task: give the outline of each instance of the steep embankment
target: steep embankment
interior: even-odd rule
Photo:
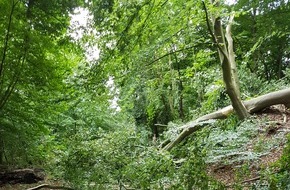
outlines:
[[[238,184],[242,186],[247,186],[262,180],[262,173],[280,158],[287,140],[286,136],[290,131],[290,110],[288,110],[282,105],[276,105],[266,109],[254,115],[254,120],[259,122],[254,122],[254,125],[244,124],[247,126],[240,126],[241,128],[231,132],[227,132],[228,139],[220,140],[220,147],[212,151],[214,152],[209,158],[208,174],[222,182],[228,187],[232,187]],[[271,172],[275,172],[275,168],[274,170]]]

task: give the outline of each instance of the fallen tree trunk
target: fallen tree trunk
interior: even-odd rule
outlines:
[[[162,143],[161,148],[164,150],[170,150],[176,145],[181,142],[184,138],[206,126],[213,123],[216,119],[224,119],[228,117],[234,111],[232,105],[225,107],[217,111],[200,117],[194,121],[192,121],[182,126],[181,125],[182,132],[173,140],[167,140],[166,143]],[[280,104],[284,104],[288,109],[290,106],[290,88],[273,92],[254,98],[250,100],[244,101],[245,106],[249,112],[250,113],[254,113],[258,111],[262,110],[270,106]]]
[[[71,190],[75,190],[73,188],[62,186],[56,186],[47,184],[43,184],[41,185],[27,189],[28,190],[36,190],[44,188],[51,189],[56,189]]]

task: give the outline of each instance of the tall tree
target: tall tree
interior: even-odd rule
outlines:
[[[73,56],[73,48],[67,48],[73,46],[65,35],[66,29],[69,25],[69,12],[79,3],[75,1],[40,1],[28,0],[22,1],[16,0],[0,1],[1,12],[0,37],[1,41],[0,46],[1,51],[0,56],[0,124],[1,128],[0,133],[1,144],[0,151],[0,163],[4,160],[8,163],[22,161],[29,161],[33,151],[37,149],[37,143],[40,139],[38,137],[49,133],[48,125],[50,120],[59,108],[53,107],[52,100],[64,92],[64,78],[71,71],[70,67],[74,66],[75,62],[68,62],[68,57]],[[20,144],[24,146],[16,146]]]
[[[289,2],[282,0],[252,1],[246,1],[240,0],[232,8],[236,11],[243,10],[244,13],[240,15],[236,19],[237,25],[232,29],[235,34],[235,39],[237,59],[244,61],[249,69],[259,77],[268,81],[284,77],[286,68],[289,67],[289,49],[287,48],[289,43],[289,22],[290,24],[289,13],[290,6]]]
[[[198,102],[198,98],[196,98],[191,95],[185,95],[184,91],[190,91],[196,95],[204,96],[204,93],[196,93],[196,91],[192,86],[192,76],[197,78],[199,70],[206,69],[207,66],[213,67],[211,60],[207,61],[205,54],[211,55],[203,41],[200,37],[204,32],[204,27],[198,13],[200,4],[195,5],[194,3],[182,1],[147,1],[132,1],[128,2],[120,1],[110,1],[110,3],[104,3],[104,1],[98,1],[90,8],[95,15],[96,30],[100,32],[100,42],[102,51],[98,67],[104,67],[109,74],[108,75],[114,76],[114,80],[120,91],[120,105],[129,108],[141,118],[136,119],[150,125],[154,128],[154,124],[159,124],[166,125],[168,122],[176,119],[185,120],[192,117],[189,113],[188,107],[200,107],[193,104],[193,102]],[[101,6],[106,9],[99,10]],[[132,101],[135,105],[130,104],[131,99]],[[202,89],[201,85],[196,87]],[[136,109],[143,113],[136,112]]]

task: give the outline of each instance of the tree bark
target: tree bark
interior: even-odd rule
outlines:
[[[4,144],[2,135],[0,132],[0,166],[3,165],[4,151]]]
[[[214,27],[216,37],[219,44],[222,44],[224,50],[220,49],[218,49],[219,53],[219,55],[222,66],[223,77],[226,88],[226,90],[229,96],[232,103],[232,105],[237,114],[239,118],[240,119],[244,119],[248,117],[249,116],[248,112],[242,102],[240,96],[239,83],[234,55],[233,46],[233,41],[230,33],[231,29],[231,24],[228,25],[226,29],[226,38],[228,42],[228,47],[226,50],[226,45],[225,40],[223,36],[221,24],[221,22],[219,18],[215,20]],[[230,22],[232,22],[233,17],[231,17]],[[220,52],[223,51],[223,53]],[[218,36],[220,35],[221,37]]]
[[[225,41],[225,36],[223,30],[220,17],[215,17],[213,14],[212,16],[213,32],[210,27],[208,16],[208,12],[204,3],[204,7],[206,14],[206,18],[208,27],[211,34],[214,42],[217,46],[220,62],[222,66],[222,70],[223,78],[225,85],[227,93],[232,103],[234,109],[237,114],[238,118],[242,120],[246,118],[250,115],[241,100],[239,86],[239,82],[235,60],[235,56],[233,48],[233,40],[231,36],[231,26],[233,19],[233,15],[229,18],[229,23],[226,28],[226,39]],[[212,4],[218,6],[218,2],[212,0]],[[225,44],[227,39],[228,46]]]
[[[28,190],[36,190],[44,188],[51,189],[56,189],[71,190],[75,190],[73,188],[62,186],[56,186],[47,184],[43,184],[41,185],[27,189]]]
[[[180,127],[182,129],[183,129],[179,135],[173,140],[166,140],[166,143],[162,143],[161,148],[168,151],[170,150],[188,136],[198,130],[213,123],[217,119],[224,119],[228,117],[234,110],[232,105],[223,108],[217,111],[200,117],[194,121],[192,121]],[[286,89],[269,93],[252,99],[247,101],[243,101],[246,108],[250,113],[254,113],[258,111],[262,110],[272,105],[283,104],[288,108],[290,108],[290,88]]]

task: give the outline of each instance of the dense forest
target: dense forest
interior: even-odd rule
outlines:
[[[85,190],[90,189],[166,189],[175,190],[257,189],[290,189],[290,87],[290,2],[286,0],[237,0],[233,2],[221,0],[60,0],[0,0],[0,189],[40,189],[44,188]]]

